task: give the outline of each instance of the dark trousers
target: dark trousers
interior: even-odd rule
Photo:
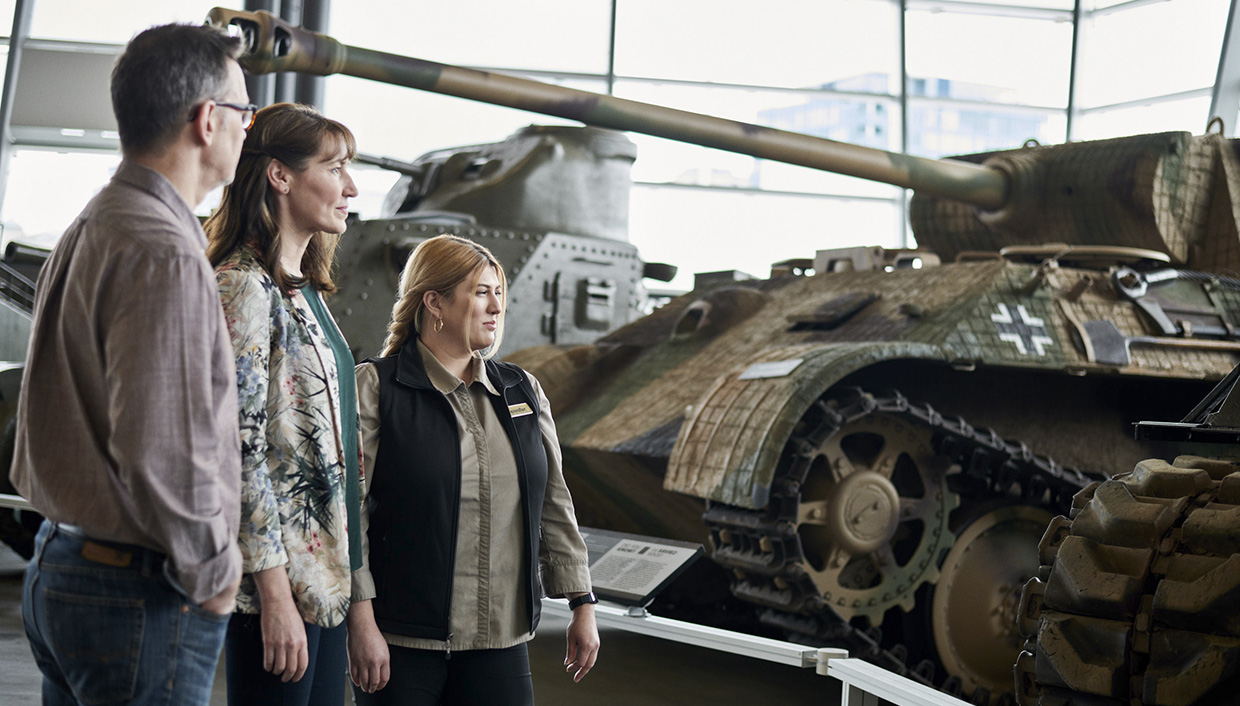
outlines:
[[[506,649],[454,651],[445,660],[445,652],[389,646],[391,658],[391,679],[384,688],[373,694],[368,694],[353,686],[355,702],[358,706],[533,706],[534,702],[527,647],[525,643]]]
[[[330,629],[306,623],[309,662],[305,674],[297,682],[282,682],[281,678],[263,669],[263,645],[260,615],[235,614],[228,626],[225,642],[225,668],[229,706],[340,706],[344,702],[347,673],[346,629],[344,623]]]

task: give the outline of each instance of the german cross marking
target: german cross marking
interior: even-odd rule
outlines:
[[[1007,305],[1000,303],[998,307],[998,313],[990,315],[999,333],[1000,340],[1013,343],[1021,355],[1028,355],[1031,348],[1035,351],[1037,356],[1045,356],[1045,346],[1053,345],[1054,341],[1049,336],[1043,320],[1028,313],[1024,305],[1017,305],[1016,309],[1018,316],[1013,316]]]

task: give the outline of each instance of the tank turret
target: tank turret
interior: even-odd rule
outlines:
[[[1033,146],[1018,150],[964,156],[957,159],[989,166],[1007,174],[1012,188],[1003,207],[993,212],[924,191],[916,193],[910,203],[910,220],[919,244],[939,254],[946,262],[968,251],[996,251],[1006,246],[1053,242],[1076,246],[1110,246],[1133,247],[1165,253],[1176,266],[1233,275],[1240,273],[1240,241],[1236,234],[1239,212],[1237,143],[1218,134],[1195,136],[1180,131],[1053,146]]]
[[[643,263],[628,236],[630,172],[637,148],[624,134],[594,127],[529,126],[498,143],[439,150],[406,164],[377,158],[363,159],[403,173],[387,196],[381,218],[352,221],[337,253],[336,282],[340,291],[328,302],[358,360],[378,353],[395,300],[399,271],[417,243],[435,235],[449,233],[477,240],[487,246],[504,265],[510,283],[504,353],[540,344],[583,344],[646,313],[645,277],[670,280],[676,269],[656,263]]]

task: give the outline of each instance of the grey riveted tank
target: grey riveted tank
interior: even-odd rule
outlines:
[[[358,359],[378,354],[396,296],[399,271],[417,243],[444,232],[472,239],[486,245],[502,263],[509,278],[508,307],[503,352],[539,345],[585,343],[644,314],[647,298],[643,277],[671,278],[675,269],[655,263],[643,263],[628,237],[630,172],[637,148],[624,134],[594,127],[527,126],[502,142],[432,152],[409,164],[362,155],[361,159],[403,173],[389,192],[380,218],[352,221],[337,253],[337,282],[340,292],[329,303]]]

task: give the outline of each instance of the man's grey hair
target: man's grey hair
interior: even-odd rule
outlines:
[[[147,29],[132,39],[113,67],[111,85],[113,109],[117,121],[122,151],[127,154],[145,154],[157,152],[171,143],[197,107],[206,100],[224,100],[230,62],[235,61],[242,51],[242,40],[210,25],[170,24]]]

